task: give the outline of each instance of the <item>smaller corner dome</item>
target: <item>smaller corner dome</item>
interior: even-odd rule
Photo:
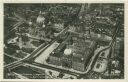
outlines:
[[[36,22],[39,23],[43,23],[45,20],[46,19],[42,16],[40,14],[37,18]]]

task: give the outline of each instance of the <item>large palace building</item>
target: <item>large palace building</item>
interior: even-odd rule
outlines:
[[[92,56],[96,47],[96,42],[92,40],[81,37],[79,37],[73,36],[68,38],[60,44],[58,48],[53,51],[50,55],[47,62],[50,64],[58,66],[61,66],[67,68],[71,68],[78,71],[85,71],[90,59]]]

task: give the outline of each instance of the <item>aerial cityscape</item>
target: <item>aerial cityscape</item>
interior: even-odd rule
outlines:
[[[4,79],[124,79],[124,3],[5,3],[4,6],[4,65]]]

